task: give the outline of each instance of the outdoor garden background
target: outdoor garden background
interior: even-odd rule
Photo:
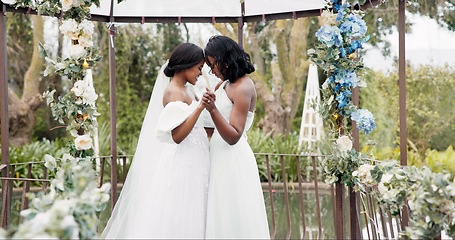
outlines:
[[[258,70],[250,77],[255,81],[258,92],[258,103],[254,127],[248,134],[248,140],[255,153],[269,153],[298,154],[305,150],[305,144],[299,148],[298,140],[309,61],[307,51],[316,46],[318,40],[315,36],[322,24],[319,17],[290,20],[265,21],[245,24],[245,48],[251,55]],[[44,99],[35,99],[37,94],[56,89],[56,97],[71,91],[73,83],[66,78],[51,72],[45,77],[46,62],[44,58],[32,57],[33,50],[38,47],[38,42],[54,44],[51,58],[68,55],[68,44],[58,30],[61,20],[54,18],[8,13],[7,30],[8,72],[10,111],[10,163],[43,161],[46,153],[60,159],[69,151],[66,147],[73,138],[60,123],[55,120]],[[203,47],[210,34],[222,34],[236,39],[236,25],[214,24],[122,24],[118,25],[115,45],[117,66],[117,146],[119,155],[132,156],[146,109],[158,70],[174,47],[181,42],[190,41]],[[448,172],[452,181],[455,174],[455,155],[453,151],[455,140],[455,122],[454,107],[455,70],[453,64],[437,65],[416,65],[410,62],[406,69],[408,149],[408,165],[420,167],[426,166],[434,172]],[[373,67],[364,71],[361,78],[369,86],[360,90],[360,108],[368,109],[374,116],[376,127],[369,135],[360,134],[360,151],[376,160],[387,161],[400,159],[399,143],[398,75],[396,55],[388,71],[377,70]],[[93,67],[93,81],[98,97],[96,104],[97,112],[102,114],[97,118],[98,126],[99,152],[101,156],[110,155],[109,114],[108,26],[104,23],[95,23],[93,34],[95,44],[98,48],[101,58]],[[397,1],[390,0],[379,6],[365,11],[364,19],[368,28],[368,49],[378,49],[386,56],[392,56],[388,35],[397,30]],[[415,16],[422,16],[428,21],[437,21],[440,26],[452,32],[455,28],[455,5],[450,1],[417,1],[408,1],[407,11]],[[267,181],[264,158],[258,158],[258,164],[262,180]],[[328,146],[333,139],[329,137],[319,145],[322,154],[331,150]],[[319,79],[321,86],[327,78],[323,69],[319,69]],[[274,180],[281,180],[281,170],[278,166],[273,173]],[[25,169],[17,168],[15,175],[25,177]],[[296,175],[287,175],[288,182],[296,182]],[[360,49],[358,55],[361,60],[368,53]],[[412,22],[407,22],[407,30],[413,31]],[[32,175],[39,176],[44,172],[36,170]],[[23,88],[26,81],[30,85],[36,88]],[[293,169],[296,165],[288,164],[287,169]],[[326,126],[326,132],[330,132],[330,126]],[[295,36],[300,36],[297,42]]]

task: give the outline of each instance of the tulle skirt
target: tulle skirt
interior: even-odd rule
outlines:
[[[146,162],[136,163],[133,176],[129,176],[124,188],[126,192],[122,192],[110,220],[102,235],[103,238],[110,239],[140,238],[147,239],[173,239],[177,238],[188,239],[203,239],[205,235],[208,184],[209,182],[210,166],[207,137],[203,128],[195,137],[193,132],[180,144],[164,144],[157,166],[148,166]],[[137,161],[147,161],[147,157],[140,157]],[[158,168],[153,171],[155,176],[150,175],[150,168]]]
[[[207,216],[206,239],[213,239],[219,238],[242,239],[248,238],[253,239],[270,239],[267,217],[262,189],[260,182],[257,164],[253,153],[245,137],[242,137],[237,144],[231,146],[224,141],[219,134],[215,132],[210,142],[210,150],[211,168],[208,203]]]

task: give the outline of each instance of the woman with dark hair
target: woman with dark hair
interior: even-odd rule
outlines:
[[[211,72],[223,81],[215,93],[208,91],[203,95],[202,100],[209,112],[215,126],[215,130],[210,141],[210,153],[211,167],[207,215],[206,239],[222,238],[239,239],[247,238],[254,239],[265,239],[270,238],[264,199],[259,177],[258,169],[254,155],[247,141],[246,132],[251,126],[253,121],[256,102],[256,93],[254,83],[247,75],[255,70],[250,61],[249,55],[233,40],[224,36],[215,36],[210,38],[205,48],[206,63],[210,66]]]
[[[200,75],[204,63],[203,50],[194,44],[183,43],[175,48],[167,64],[160,71],[156,81],[141,131],[136,151],[126,180],[107,226],[102,233],[102,238],[113,239],[124,239],[135,238],[150,239],[154,238],[163,239],[179,238],[190,239],[203,239],[205,235],[208,184],[210,167],[208,139],[200,115],[205,107],[194,95],[187,83],[194,85]]]

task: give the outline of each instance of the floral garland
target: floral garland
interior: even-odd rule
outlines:
[[[437,239],[444,230],[451,238],[455,238],[455,179],[450,180],[450,174],[446,173],[434,173],[425,167],[420,169],[415,167],[400,167],[394,162],[380,162],[374,166],[369,164],[361,165],[358,170],[352,174],[359,179],[358,186],[362,193],[367,191],[372,192],[375,196],[380,207],[385,210],[389,210],[392,215],[400,215],[402,209],[406,206],[409,211],[409,226],[401,233],[401,237],[407,239]]]
[[[406,206],[409,210],[410,223],[408,227],[399,236],[406,239],[434,239],[440,236],[443,230],[451,237],[455,239],[455,178],[450,181],[450,174],[442,173],[434,173],[425,167],[421,169],[414,167],[401,167],[394,162],[382,162],[374,164],[364,155],[352,149],[352,138],[348,127],[348,120],[354,121],[358,129],[368,135],[375,127],[374,118],[371,112],[365,109],[359,109],[352,104],[351,97],[353,88],[367,86],[358,78],[364,66],[362,62],[356,60],[356,53],[369,39],[366,35],[367,28],[363,18],[364,12],[351,9],[350,4],[361,3],[366,1],[349,0],[346,4],[339,4],[339,0],[330,0],[327,7],[322,14],[323,26],[317,31],[316,36],[319,42],[314,49],[308,50],[309,58],[323,69],[327,76],[322,88],[323,97],[319,107],[322,117],[330,126],[334,141],[332,151],[320,162],[326,183],[342,182],[362,193],[373,193],[381,209],[389,210],[394,215],[400,215],[402,210]]]
[[[322,99],[319,108],[323,120],[329,124],[332,136],[336,141],[330,154],[322,160],[323,174],[327,183],[341,182],[351,186],[355,185],[356,178],[351,175],[358,167],[366,161],[366,156],[352,148],[352,137],[348,128],[348,121],[355,121],[357,128],[367,134],[375,128],[374,118],[371,112],[365,109],[358,109],[352,102],[351,98],[353,89],[357,87],[366,87],[366,83],[358,77],[364,67],[362,62],[356,59],[356,53],[370,38],[366,36],[367,26],[363,19],[364,13],[359,10],[353,10],[348,3],[340,4],[335,0],[330,0],[321,15],[323,24],[315,34],[319,42],[315,45],[315,49],[309,49],[308,54],[311,60],[324,70],[327,78],[322,87]]]
[[[30,238],[92,239],[97,237],[98,218],[97,213],[104,209],[109,199],[110,183],[105,183],[101,188],[97,188],[97,175],[93,168],[92,160],[93,152],[93,137],[97,126],[96,117],[100,115],[96,110],[96,100],[98,96],[93,87],[91,68],[100,60],[98,49],[94,46],[92,36],[94,32],[94,24],[87,20],[90,16],[90,6],[94,4],[99,7],[99,0],[10,0],[9,4],[17,7],[24,7],[37,10],[38,14],[58,15],[63,19],[60,28],[61,32],[71,44],[69,48],[69,54],[66,58],[51,59],[51,47],[46,45],[39,45],[40,55],[45,58],[48,65],[44,73],[45,76],[54,72],[70,80],[74,85],[68,93],[55,99],[54,95],[56,90],[46,91],[43,95],[55,119],[61,124],[66,125],[66,130],[75,138],[69,145],[69,152],[59,160],[49,155],[45,156],[45,166],[50,170],[55,172],[56,178],[51,180],[51,184],[49,193],[30,194],[31,203],[29,209],[22,211],[20,215],[24,217],[24,222],[20,224],[13,238],[32,239]],[[0,231],[0,238],[6,236],[5,231]]]

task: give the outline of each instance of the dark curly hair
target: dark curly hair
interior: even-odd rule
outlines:
[[[242,77],[255,71],[255,69],[250,60],[250,57],[239,44],[232,39],[228,37],[219,35],[215,35],[210,38],[204,50],[205,52],[206,63],[208,56],[215,58],[215,62],[224,78],[229,80],[230,82],[234,82],[238,79]]]
[[[164,70],[164,74],[168,77],[173,77],[175,73],[188,69],[194,66],[204,60],[204,54],[203,49],[196,45],[191,43],[181,43],[174,49],[169,59],[168,64]]]

